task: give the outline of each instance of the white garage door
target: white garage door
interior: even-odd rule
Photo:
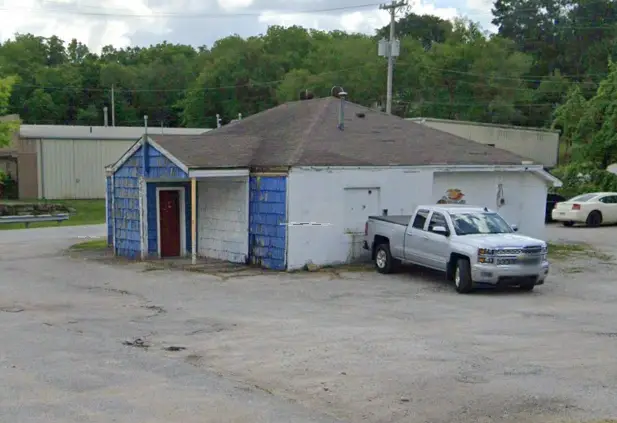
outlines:
[[[248,178],[211,178],[198,180],[198,254],[203,257],[207,257],[239,263],[244,263],[248,258]]]

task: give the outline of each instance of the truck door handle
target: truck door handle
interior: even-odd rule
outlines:
[[[422,237],[425,239],[429,239],[428,235],[423,235]]]

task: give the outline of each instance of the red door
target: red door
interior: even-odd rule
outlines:
[[[160,235],[161,257],[177,257],[181,255],[180,214],[180,193],[176,190],[161,190],[159,194],[160,230],[159,237]]]

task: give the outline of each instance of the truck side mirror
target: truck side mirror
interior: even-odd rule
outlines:
[[[432,228],[432,232],[435,233],[446,236],[449,236],[449,232],[446,227],[442,226],[435,226]]]
[[[511,226],[512,230],[515,232],[517,232],[519,228],[518,227],[518,226],[514,224],[512,225]]]

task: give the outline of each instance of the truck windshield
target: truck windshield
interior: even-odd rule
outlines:
[[[451,216],[456,234],[460,236],[466,235],[483,234],[489,234],[512,233],[513,231],[510,225],[500,216],[496,213],[459,213],[457,214],[451,214]]]

